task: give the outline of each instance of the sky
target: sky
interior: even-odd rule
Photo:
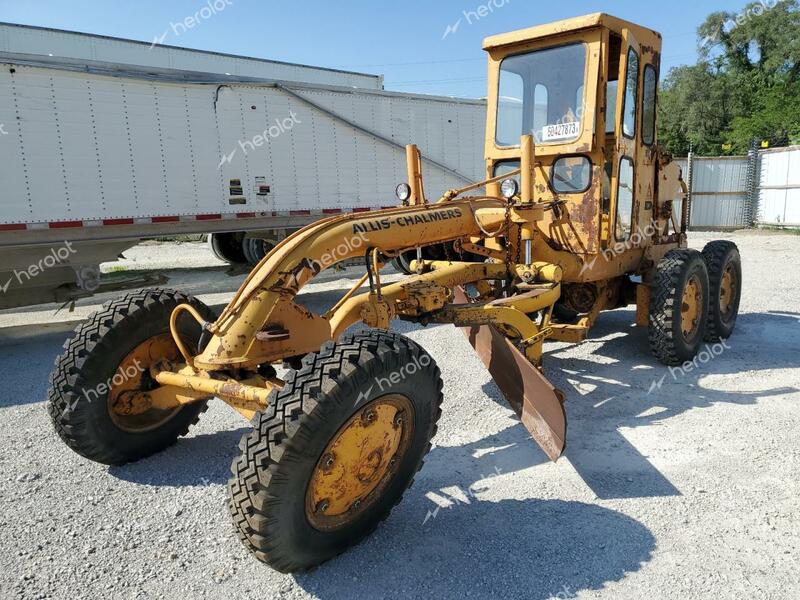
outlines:
[[[70,30],[152,42],[163,36],[163,44],[385,75],[386,90],[467,97],[484,97],[486,90],[485,57],[480,44],[486,36],[584,14],[602,11],[660,31],[664,37],[662,77],[670,67],[696,62],[696,29],[709,13],[720,10],[738,13],[746,3],[742,0],[704,0],[661,2],[630,0],[603,3],[580,0],[447,0],[353,1],[199,0],[0,0],[0,21]],[[208,3],[214,4],[220,10],[199,12]],[[187,18],[194,24],[185,28]]]

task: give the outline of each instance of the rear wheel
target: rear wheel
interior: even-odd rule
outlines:
[[[242,242],[243,251],[249,265],[255,266],[271,251],[274,246],[272,243],[262,239],[256,238],[246,238]]]
[[[214,254],[218,259],[233,265],[242,265],[247,263],[242,244],[244,240],[244,233],[237,232],[231,233],[214,233],[209,235],[209,246]]]
[[[741,258],[737,246],[731,241],[711,241],[704,249],[702,254],[708,268],[710,288],[710,301],[708,323],[705,339],[709,342],[718,342],[723,339],[729,338],[733,332],[737,320],[741,296],[742,278]]]
[[[655,281],[652,289],[649,316],[649,341],[652,352],[660,361],[668,365],[678,365],[690,360],[696,355],[704,338],[708,316],[709,281],[706,265],[701,254],[695,250],[685,249],[677,249],[669,252],[658,264]]]
[[[65,351],[57,360],[51,379],[47,408],[57,432],[64,442],[76,452],[88,459],[105,464],[123,464],[152,455],[171,445],[195,423],[206,407],[206,402],[199,402],[168,410],[149,409],[135,405],[132,392],[145,391],[157,386],[150,376],[150,366],[162,360],[177,360],[180,354],[169,332],[169,321],[173,310],[180,304],[191,304],[208,320],[214,320],[211,310],[196,299],[171,290],[152,289],[133,293],[107,304],[78,328],[74,337],[65,344]],[[178,318],[177,329],[187,347],[196,348],[200,334],[200,327],[188,314],[184,313]]]
[[[374,330],[343,336],[338,343],[327,343],[318,353],[305,356],[301,369],[289,375],[285,387],[273,394],[268,409],[255,417],[255,429],[241,440],[243,455],[232,464],[233,476],[230,482],[230,508],[238,533],[245,546],[260,560],[283,572],[306,570],[336,556],[368,535],[389,513],[411,483],[430,447],[440,413],[442,385],[438,368],[431,357],[413,341],[396,334]]]

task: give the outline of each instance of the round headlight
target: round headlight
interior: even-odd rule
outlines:
[[[500,190],[503,197],[507,199],[510,199],[517,195],[519,191],[519,185],[515,179],[505,179],[501,184]]]
[[[411,190],[410,186],[406,183],[400,183],[396,188],[396,195],[398,199],[402,202],[406,202],[411,196]]]

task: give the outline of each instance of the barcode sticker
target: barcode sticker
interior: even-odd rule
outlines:
[[[548,141],[565,139],[577,137],[581,131],[580,122],[572,122],[568,123],[565,123],[543,126],[541,137],[542,141]]]

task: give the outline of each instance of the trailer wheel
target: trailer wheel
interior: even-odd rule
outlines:
[[[692,359],[697,353],[705,335],[708,316],[709,280],[706,265],[701,254],[695,250],[685,249],[676,249],[667,253],[657,266],[655,282],[652,290],[649,314],[649,341],[652,352],[663,363],[669,365],[678,365]]]
[[[218,259],[233,265],[240,265],[247,264],[247,260],[244,253],[242,245],[244,238],[244,233],[238,232],[232,233],[214,233],[209,235],[209,246],[214,254]]]
[[[243,252],[246,258],[247,263],[251,266],[255,266],[260,263],[263,259],[272,249],[275,246],[269,241],[257,238],[245,238],[242,243]]]
[[[213,320],[213,312],[200,301],[175,291],[160,289],[151,289],[133,293],[109,303],[78,327],[73,338],[65,343],[65,352],[57,359],[51,378],[47,408],[57,433],[66,444],[81,456],[100,463],[117,465],[141,459],[165,449],[186,433],[206,408],[206,402],[198,402],[170,410],[132,410],[124,401],[125,394],[131,391],[146,390],[156,386],[149,373],[149,366],[162,360],[176,360],[179,356],[178,350],[169,332],[169,321],[173,310],[180,304],[190,303],[208,320]],[[185,312],[178,318],[177,329],[188,347],[196,348],[200,335],[200,326]]]
[[[304,571],[340,554],[372,532],[398,502],[420,468],[436,430],[442,398],[440,371],[431,357],[416,343],[398,334],[369,330],[343,336],[338,343],[326,343],[318,353],[305,356],[301,369],[290,374],[283,389],[273,393],[268,409],[254,418],[254,430],[239,443],[244,454],[232,464],[233,477],[229,485],[231,513],[239,536],[247,548],[259,559],[281,572]]]
[[[704,249],[702,254],[708,268],[710,287],[710,302],[708,324],[705,340],[709,342],[718,342],[731,336],[736,324],[741,296],[742,278],[741,260],[738,248],[733,242],[719,240],[710,242]]]

